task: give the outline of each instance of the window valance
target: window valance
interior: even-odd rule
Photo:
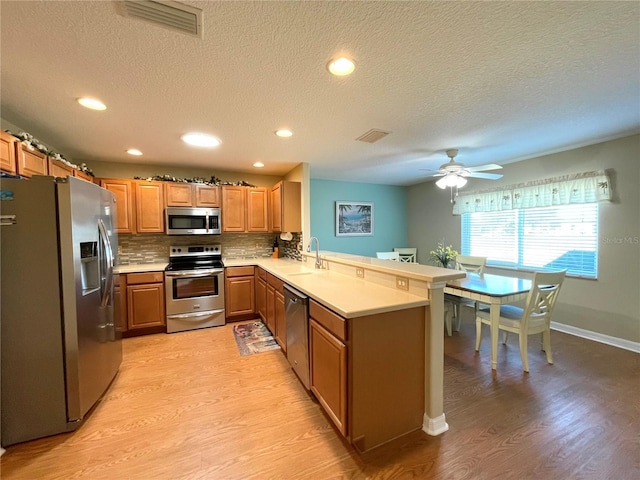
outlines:
[[[494,211],[574,204],[611,200],[611,188],[610,181],[604,170],[588,172],[500,187],[494,189],[475,192],[470,192],[459,195],[454,205],[453,214]]]

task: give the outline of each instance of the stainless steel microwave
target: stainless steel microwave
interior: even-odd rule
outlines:
[[[166,215],[166,233],[169,235],[217,235],[221,234],[221,217],[219,208],[201,208],[179,207],[169,207],[165,209]]]

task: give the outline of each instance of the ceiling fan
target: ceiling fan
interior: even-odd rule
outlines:
[[[433,177],[442,177],[435,183],[439,188],[444,189],[450,187],[462,188],[467,182],[467,177],[495,180],[501,178],[503,174],[487,173],[483,173],[484,171],[502,169],[500,165],[494,164],[490,164],[472,167],[465,167],[464,164],[453,161],[458,153],[458,149],[449,149],[445,151],[450,161],[440,166],[438,173],[434,174]]]

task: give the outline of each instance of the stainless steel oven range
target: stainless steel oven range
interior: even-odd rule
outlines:
[[[170,246],[170,262],[165,270],[166,309],[167,315],[167,333],[171,333],[216,326],[225,325],[224,288],[224,265],[222,261],[221,246],[217,245]]]

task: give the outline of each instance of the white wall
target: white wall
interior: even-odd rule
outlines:
[[[620,139],[506,165],[502,171],[504,177],[498,181],[470,180],[465,189],[470,191],[581,172],[606,169],[610,174],[615,201],[601,203],[599,211],[599,264],[597,280],[566,278],[553,321],[634,342],[640,342],[640,134]],[[432,181],[409,187],[408,198],[408,244],[418,246],[420,263],[428,263],[429,252],[444,236],[447,242],[460,249],[460,216],[453,216],[448,191],[439,190]],[[513,271],[492,269],[497,273],[516,275]]]

